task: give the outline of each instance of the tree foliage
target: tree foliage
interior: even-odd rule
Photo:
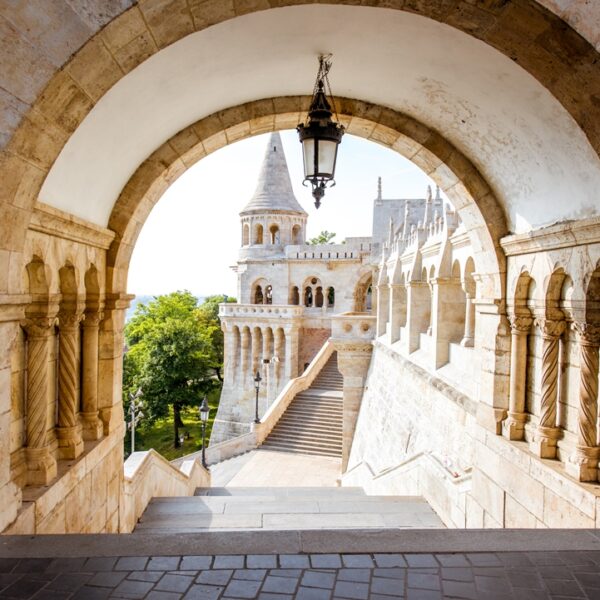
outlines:
[[[140,304],[125,329],[127,348],[124,359],[123,393],[126,410],[129,403],[129,394],[142,387],[145,412],[144,425],[150,425],[157,419],[167,417],[171,406],[174,416],[174,447],[179,446],[179,429],[182,425],[180,414],[185,406],[198,406],[203,396],[220,384],[223,359],[223,338],[218,317],[218,304],[224,300],[224,296],[211,296],[199,307],[197,298],[187,291],[178,291],[167,295],[157,296],[147,304]]]
[[[323,230],[315,237],[308,240],[308,244],[312,245],[327,244],[331,244],[335,243],[332,239],[336,237],[336,233],[327,231],[328,230]]]

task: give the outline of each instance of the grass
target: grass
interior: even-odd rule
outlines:
[[[184,409],[180,415],[185,426],[178,431],[184,436],[183,444],[178,448],[173,448],[173,417],[172,410],[167,418],[157,420],[151,427],[140,426],[135,432],[135,451],[141,451],[153,448],[168,460],[172,460],[200,450],[202,445],[201,423],[198,412],[198,407]],[[217,410],[220,394],[220,389],[216,389],[207,395],[210,411],[209,418],[206,428],[206,440],[208,444]],[[125,458],[130,454],[131,448],[130,434],[128,431],[125,437]]]

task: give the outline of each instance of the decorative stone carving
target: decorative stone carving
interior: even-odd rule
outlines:
[[[541,392],[541,400],[539,425],[533,439],[532,448],[541,458],[555,458],[557,440],[560,434],[557,422],[558,377],[559,357],[559,340],[565,329],[565,321],[540,318],[537,323],[541,330],[543,338],[542,361]]]
[[[577,434],[577,446],[574,454],[570,457],[566,465],[568,472],[581,481],[596,481],[598,477],[598,461],[600,449],[597,445],[598,391],[600,328],[600,323],[576,323],[575,328],[578,333],[580,349],[580,381]]]
[[[98,311],[90,311],[85,313],[82,325],[82,410],[80,415],[83,429],[82,434],[84,440],[96,440],[101,438],[103,434],[103,425],[99,418],[98,403],[98,354],[99,326],[104,314]]]

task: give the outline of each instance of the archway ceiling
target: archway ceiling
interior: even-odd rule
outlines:
[[[333,52],[335,57],[331,80],[337,95],[358,98],[402,111],[437,129],[474,162],[503,202],[511,231],[521,231],[567,218],[578,218],[595,214],[600,183],[600,161],[576,123],[552,95],[520,67],[489,46],[453,28],[413,14],[392,10],[347,6],[304,5],[264,11],[233,19],[193,34],[160,51],[124,77],[103,96],[69,140],[49,174],[40,193],[40,200],[105,227],[116,199],[134,170],[153,150],[179,130],[205,116],[231,106],[261,98],[304,94],[312,88],[318,52]]]

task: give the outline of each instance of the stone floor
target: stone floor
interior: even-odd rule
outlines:
[[[311,487],[322,486],[332,487],[336,486],[341,472],[341,459],[332,457],[283,452],[271,451],[261,449],[252,451],[244,455],[211,466],[212,485],[217,486],[225,486],[246,487],[259,486],[284,487],[307,486]]]
[[[154,556],[43,558],[0,558],[0,598],[47,600],[98,600],[110,598],[124,598],[154,600],[210,600],[236,598],[271,600],[389,599],[426,600],[453,598],[496,600],[579,599],[600,599],[600,551],[577,551],[492,552],[437,554],[321,554],[178,556]]]

